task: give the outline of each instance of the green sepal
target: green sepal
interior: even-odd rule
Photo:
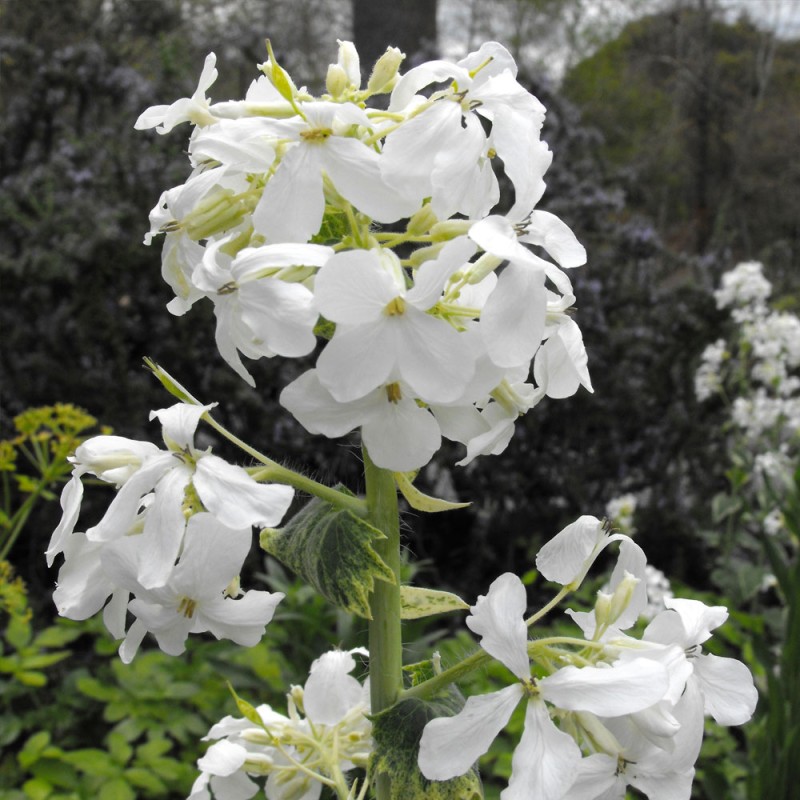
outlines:
[[[470,503],[451,502],[424,494],[414,486],[410,475],[405,473],[394,473],[395,480],[399,489],[410,506],[416,510],[433,513],[469,507]]]
[[[264,723],[255,707],[245,700],[238,696],[231,684],[227,682],[228,688],[236,703],[238,709],[242,716],[259,728],[264,728]]]
[[[451,687],[429,700],[413,698],[403,701],[372,718],[374,748],[370,764],[371,774],[382,773],[389,775],[391,788],[390,800],[483,800],[483,791],[477,769],[474,765],[464,775],[445,781],[430,781],[422,775],[417,764],[419,744],[425,725],[433,718],[457,714],[465,704],[459,692]]]
[[[192,404],[197,404],[196,399],[177,381],[164,369],[160,366],[151,358],[145,357],[143,360],[146,368],[154,375],[168,392],[182,402]]]
[[[263,529],[259,541],[262,548],[283,563],[337,607],[367,619],[371,619],[369,596],[374,587],[375,580],[382,580],[392,584],[396,582],[392,571],[373,548],[373,541],[386,538],[382,532],[348,510],[338,508],[318,498],[314,498],[281,529]],[[339,485],[338,491],[352,494]]]
[[[401,619],[416,619],[437,614],[468,609],[470,605],[453,593],[421,587],[401,586],[400,590],[401,612]]]
[[[268,76],[273,85],[282,97],[294,105],[294,87],[288,74],[277,62],[269,39],[266,39],[266,45],[268,52],[270,67],[270,72]]]

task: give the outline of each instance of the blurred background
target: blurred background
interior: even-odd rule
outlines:
[[[588,251],[589,262],[572,276],[595,392],[540,406],[521,421],[506,453],[454,469],[461,449],[447,446],[418,479],[427,492],[474,501],[469,509],[435,517],[407,514],[405,540],[417,581],[456,591],[472,602],[501,571],[530,571],[538,546],[582,513],[602,516],[628,506],[640,545],[678,591],[732,608],[728,654],[745,659],[760,679],[762,717],[747,733],[712,731],[696,790],[699,798],[790,798],[797,767],[787,754],[800,745],[799,718],[798,613],[786,607],[797,591],[797,431],[771,430],[755,443],[731,427],[732,402],[754,391],[735,325],[713,297],[723,275],[741,261],[762,261],[775,311],[795,315],[800,303],[800,3],[792,0],[132,0],[5,0],[0,6],[0,432],[4,503],[0,618],[9,621],[0,661],[0,798],[185,797],[192,780],[199,739],[231,703],[218,675],[230,677],[240,693],[280,695],[327,643],[352,645],[364,631],[332,611],[273,562],[253,563],[253,575],[286,592],[307,615],[288,611],[258,653],[234,654],[219,643],[195,644],[183,661],[148,652],[128,668],[116,662],[98,624],[55,624],[49,598],[55,577],[41,556],[61,513],[55,501],[65,470],[44,473],[25,459],[43,447],[64,450],[102,425],[135,439],[159,438],[147,414],[172,402],[140,364],[149,355],[206,402],[220,401],[227,426],[280,461],[358,490],[360,465],[351,442],[310,437],[276,403],[281,389],[306,365],[263,360],[252,365],[259,391],[248,389],[216,353],[212,311],[203,303],[179,319],[164,309],[172,294],[160,276],[160,244],[142,245],[149,212],[165,188],[183,183],[188,173],[184,126],[166,136],[132,129],[142,109],[193,94],[207,52],[216,52],[219,77],[209,93],[215,101],[241,98],[265,57],[265,37],[297,83],[319,93],[338,38],[355,40],[365,75],[389,43],[407,53],[406,67],[434,57],[459,58],[490,38],[504,43],[519,63],[519,80],[549,109],[542,137],[555,154],[541,206],[567,222]],[[695,376],[707,345],[728,340],[731,386],[707,399],[696,396]],[[783,488],[755,474],[756,458],[774,450],[784,458]],[[63,410],[20,418],[27,408],[75,404],[96,420],[96,426]],[[779,536],[766,535],[764,519],[777,509],[784,521]],[[441,627],[416,631],[430,644],[447,632]],[[531,600],[546,596],[530,572]],[[501,742],[494,769],[508,768]]]

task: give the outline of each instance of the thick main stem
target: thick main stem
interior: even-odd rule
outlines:
[[[370,602],[372,617],[369,628],[371,711],[376,714],[394,704],[402,688],[402,641],[400,611],[400,552],[399,517],[396,486],[391,472],[377,467],[364,449],[366,495],[369,521],[387,537],[375,543],[374,548],[395,575],[395,585],[382,581],[376,581]],[[375,778],[376,800],[390,800],[389,775],[379,774]]]

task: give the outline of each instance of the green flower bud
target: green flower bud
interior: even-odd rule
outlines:
[[[391,91],[398,77],[399,68],[406,55],[395,47],[388,47],[385,53],[376,62],[369,79],[367,87],[367,91],[372,94]]]

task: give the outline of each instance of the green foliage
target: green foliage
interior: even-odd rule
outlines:
[[[13,419],[16,436],[0,442],[0,483],[2,487],[2,506],[0,510],[0,559],[6,559],[39,499],[52,500],[56,497],[51,490],[73,469],[67,459],[86,438],[86,431],[97,426],[97,420],[84,411],[68,403],[28,409]],[[102,432],[109,433],[109,429],[103,427]]]
[[[348,510],[339,509],[318,498],[314,498],[281,529],[264,529],[261,534],[261,545],[264,550],[285,564],[337,607],[370,620],[369,595],[376,579],[395,583],[394,574],[373,548],[374,541],[386,538],[382,532]]]
[[[388,774],[391,779],[391,800],[480,800],[483,796],[481,783],[475,766],[462,776],[446,781],[429,781],[421,773],[417,765],[420,739],[425,725],[433,718],[457,714],[463,707],[463,697],[452,687],[428,700],[410,699],[399,703],[375,716],[373,720],[374,748],[370,770]]]

